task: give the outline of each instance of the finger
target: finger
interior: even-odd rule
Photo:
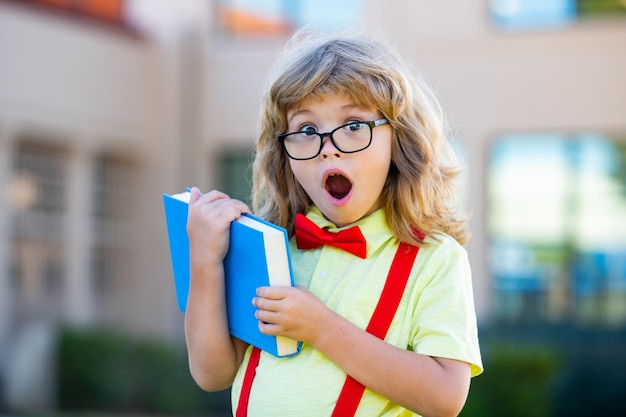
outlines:
[[[250,210],[248,206],[240,200],[231,198],[226,194],[220,191],[213,190],[201,197],[201,203],[218,208],[230,210],[231,207],[236,209],[237,213],[236,217],[233,220],[239,217],[243,213],[250,213]]]
[[[222,200],[222,199],[229,200],[230,196],[218,190],[212,190],[207,193],[201,196],[201,199],[203,203],[211,203],[215,201]]]
[[[189,213],[195,212],[202,213],[205,217],[217,220],[224,223],[229,223],[239,218],[241,214],[250,212],[249,207],[244,203],[238,200],[229,198],[226,194],[218,191],[212,191],[200,197],[199,199],[189,206]]]
[[[259,310],[267,312],[277,312],[279,309],[279,302],[276,300],[269,299],[261,297],[256,297],[252,300],[252,304]]]
[[[279,320],[279,313],[271,311],[263,310],[258,310],[256,311],[255,312],[255,318],[256,318],[261,322],[265,323],[266,324],[274,324],[278,322]]]
[[[260,320],[258,322],[258,327],[261,333],[269,335],[278,335],[280,331],[280,326],[277,325],[270,322],[267,322]]]
[[[284,286],[263,286],[257,288],[256,293],[257,297],[261,297],[270,300],[280,300],[285,298],[292,287]]]
[[[216,201],[229,199],[228,195],[225,194],[218,191],[213,190],[203,195],[197,187],[192,187],[190,191],[191,192],[188,209],[191,214],[191,210],[198,210],[208,206],[215,203]]]
[[[230,223],[236,220],[244,213],[248,213],[249,211],[248,207],[243,203],[236,200],[230,200],[220,201],[216,203],[214,213],[217,218],[219,218],[228,223]]]
[[[281,320],[280,313],[270,312],[260,310],[254,313],[258,321],[258,326],[262,333],[267,334],[276,334],[282,330]]]

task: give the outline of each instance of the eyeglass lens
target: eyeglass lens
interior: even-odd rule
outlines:
[[[370,145],[372,137],[372,127],[367,122],[352,122],[341,126],[328,133],[321,133],[313,131],[304,131],[291,133],[283,136],[283,142],[286,150],[289,156],[295,159],[310,159],[316,157],[320,152],[323,146],[323,137],[329,136],[337,149],[344,153],[352,153],[360,151],[366,148]]]

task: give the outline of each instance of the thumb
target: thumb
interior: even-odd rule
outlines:
[[[201,194],[200,190],[196,187],[192,187],[190,191],[190,195],[189,204],[190,205],[194,203],[199,200],[202,194]]]

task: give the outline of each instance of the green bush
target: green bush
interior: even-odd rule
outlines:
[[[521,328],[507,327],[481,330],[481,343],[485,372],[472,380],[469,397],[460,417],[586,417],[590,415],[609,417],[626,415],[626,336],[626,329],[613,331],[572,328]],[[117,414],[145,414],[187,416],[208,415],[230,415],[229,390],[211,394],[203,391],[196,385],[189,374],[186,351],[183,346],[175,346],[110,330],[84,330],[66,329],[61,334],[59,352],[59,407],[62,412]]]
[[[110,330],[86,330],[64,329],[60,338],[59,359],[59,408],[64,411],[94,411],[112,413],[144,413],[186,415],[195,415],[211,413],[230,413],[229,391],[211,394],[202,391],[195,383],[189,373],[186,352],[183,347],[168,345],[160,341],[144,339]]]
[[[483,354],[485,373],[473,379],[468,400],[460,416],[465,417],[482,416],[480,417],[547,417],[551,415],[551,385],[554,376],[559,367],[559,361],[557,353],[548,346],[524,346],[498,343],[484,350]]]
[[[599,415],[603,417],[621,417],[626,415],[626,361],[626,341],[623,336],[618,333],[610,334],[600,336],[594,335],[574,341],[567,350],[568,366],[563,369],[559,376],[554,392],[554,417],[569,417]]]
[[[564,325],[560,326],[517,326],[495,327],[482,332],[481,343],[485,372],[472,380],[469,396],[461,417],[517,417],[586,417],[592,415],[600,415],[604,417],[620,417],[626,415],[626,357],[626,329],[588,328]]]

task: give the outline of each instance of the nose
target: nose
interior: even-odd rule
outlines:
[[[320,153],[321,157],[325,159],[333,155],[336,157],[341,157],[341,152],[337,148],[332,140],[331,133],[324,133],[319,135],[322,141],[322,148]]]

